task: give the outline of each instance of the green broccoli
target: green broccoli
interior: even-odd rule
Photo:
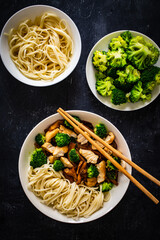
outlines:
[[[156,66],[152,66],[142,72],[140,80],[141,81],[144,83],[144,82],[148,82],[155,81],[156,79],[157,74],[160,73],[160,68]]]
[[[40,133],[36,135],[35,139],[36,143],[40,146],[44,144],[45,142],[45,138],[46,140],[45,136]]]
[[[104,97],[107,96],[111,95],[113,89],[115,88],[113,84],[111,83],[113,83],[113,79],[109,77],[108,77],[104,79],[100,79],[96,81],[96,89],[99,94]]]
[[[100,123],[96,125],[94,129],[94,133],[100,137],[101,138],[105,138],[107,135],[107,129],[105,125],[101,123]]]
[[[107,57],[108,65],[111,67],[116,68],[120,68],[124,67],[127,63],[127,55],[123,49],[121,48],[117,49],[119,50],[109,50],[107,53]]]
[[[150,94],[154,88],[156,84],[156,82],[154,81],[150,81],[152,82],[147,82],[143,83],[142,87],[143,85],[143,92],[141,93],[146,94]]]
[[[110,171],[106,171],[106,175],[108,179],[112,180],[116,180],[116,171],[114,170]]]
[[[129,98],[129,100],[133,103],[134,103],[140,100],[143,90],[142,86],[142,82],[140,81],[136,84],[135,84],[131,91]]]
[[[125,40],[128,45],[133,36],[132,35],[130,31],[127,31],[123,32],[120,36]]]
[[[89,168],[87,170],[88,178],[97,177],[99,173],[97,167],[96,166],[91,164]]]
[[[107,163],[106,168],[109,168],[109,171],[116,170],[118,169],[108,160],[107,159]],[[121,159],[117,157],[113,156],[111,157],[120,164],[121,163]]]
[[[155,76],[155,80],[157,84],[160,84],[160,70]]]
[[[65,119],[64,124],[67,128],[74,129],[72,125],[66,120]],[[73,119],[74,118],[79,122],[81,122],[80,118],[77,116],[73,116],[72,114]]]
[[[147,68],[150,66],[154,65],[157,61],[159,56],[159,52],[157,48],[156,48],[150,43],[144,40],[144,38],[140,36],[138,36],[133,38],[132,38],[129,44],[129,46],[127,52],[128,56],[128,60],[132,62],[132,63],[138,70],[142,70]]]
[[[114,184],[112,183],[103,182],[102,187],[102,192],[106,192],[111,190]]]
[[[118,77],[117,73],[117,69],[112,67],[111,67],[109,68],[108,68],[107,72],[107,76],[112,77],[110,78],[116,79]]]
[[[99,50],[95,51],[93,55],[92,60],[93,65],[97,71],[104,72],[107,70],[107,52],[103,51],[97,51]]]
[[[78,153],[77,155],[76,149],[71,149],[69,153],[69,157],[71,161],[75,163],[79,162],[80,159]]]
[[[127,102],[127,100],[125,92],[119,89],[116,88],[112,90],[112,94],[111,101],[114,105],[119,105]]]
[[[39,148],[35,149],[31,156],[30,166],[32,166],[34,168],[40,167],[45,164],[47,163],[47,158],[42,149],[43,148]]]
[[[55,137],[55,140],[58,147],[62,147],[68,145],[70,142],[70,138],[68,134],[61,133],[57,133]]]
[[[138,80],[139,82],[140,76],[140,72],[131,65],[128,65],[125,70],[125,71],[127,75],[127,79],[125,80],[129,83],[133,84],[137,82]]]
[[[59,171],[64,169],[64,164],[59,160],[55,160],[53,164],[53,168],[55,171]]]
[[[124,50],[127,46],[127,44],[125,40],[120,36],[116,37],[118,38],[112,38],[109,44],[109,49],[114,50],[118,50],[120,48],[124,48]]]
[[[105,74],[101,72],[96,72],[95,75],[96,80],[105,79],[107,77],[106,74]]]

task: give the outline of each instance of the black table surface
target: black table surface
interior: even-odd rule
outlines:
[[[18,162],[19,154],[23,141],[34,126],[40,121],[50,115],[55,113],[59,105],[65,109],[77,109],[90,111],[98,114],[104,117],[113,123],[121,132],[125,138],[129,146],[134,161],[157,178],[160,177],[159,159],[160,137],[160,110],[159,105],[160,101],[159,97],[145,108],[136,111],[128,112],[123,112],[114,110],[107,107],[102,104],[94,97],[89,88],[86,80],[85,67],[87,57],[93,45],[101,38],[105,35],[116,30],[129,29],[141,32],[147,35],[159,45],[160,39],[159,28],[160,16],[159,18],[160,1],[156,0],[126,0],[122,1],[118,0],[81,0],[77,1],[71,0],[46,0],[42,1],[32,0],[6,0],[1,3],[1,29],[10,16],[19,10],[27,6],[35,4],[44,4],[53,6],[59,8],[70,16],[76,24],[80,32],[82,40],[82,51],[80,59],[77,66],[70,76],[60,83],[53,86],[43,88],[39,88],[28,86],[14,79],[5,68],[1,60],[0,63],[0,98],[1,148],[0,197],[0,239],[3,240],[13,239],[17,240],[22,239],[77,239],[109,239],[113,240],[128,239],[160,239],[160,214],[159,205],[156,205],[131,183],[125,195],[121,201],[111,212],[99,219],[89,223],[76,225],[58,222],[47,217],[37,210],[27,198],[23,191],[19,180],[18,171]],[[134,170],[132,175],[151,191],[156,197],[160,199],[159,187]]]

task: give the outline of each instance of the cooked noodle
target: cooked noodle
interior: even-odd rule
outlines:
[[[51,165],[46,164],[41,167],[33,169],[34,168],[30,167],[28,172],[29,186],[36,195],[41,198],[43,203],[51,206],[56,209],[63,214],[68,215],[66,216],[74,218],[83,217],[88,217],[103,206],[103,201],[109,201],[110,195],[108,192],[104,198],[101,188],[99,192],[97,188],[89,187],[82,185],[78,185],[74,182],[70,183],[68,179],[64,178],[62,172],[55,172]]]
[[[36,80],[52,80],[61,74],[67,68],[68,64],[71,59],[73,52],[73,42],[67,30],[67,24],[65,20],[59,19],[56,15],[51,13],[46,12],[41,16],[36,18],[34,22],[28,19],[21,23],[20,24],[17,29],[11,29],[8,35],[9,44],[10,50],[10,55],[13,61],[19,70],[27,77]]]

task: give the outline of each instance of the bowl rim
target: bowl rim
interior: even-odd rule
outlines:
[[[92,90],[91,85],[88,79],[89,79],[88,74],[88,69],[90,62],[90,58],[91,54],[96,46],[97,45],[107,37],[109,37],[113,34],[121,34],[122,32],[129,31],[134,34],[139,34],[144,37],[148,39],[149,41],[153,42],[160,52],[160,48],[159,47],[156,43],[156,42],[146,35],[140,32],[132,30],[120,30],[112,32],[108,34],[107,34],[98,40],[91,49],[89,53],[86,61],[85,70],[86,77],[88,85],[89,88],[92,93],[97,100],[106,106],[114,110],[123,111],[135,111],[143,108],[148,106],[150,104],[157,98],[160,93],[160,91],[159,89],[159,93],[154,97],[153,96],[149,102],[147,102],[146,100],[145,105],[142,105],[136,108],[128,109],[121,109],[119,107],[118,109],[119,105],[117,106],[112,104],[112,105],[107,104],[103,101],[96,95],[95,94]],[[160,86],[158,86],[156,87],[160,89],[160,88]]]
[[[79,30],[77,26],[70,16],[63,11],[55,7],[49,5],[39,4],[35,4],[23,8],[14,13],[6,22],[4,25],[0,34],[0,55],[3,63],[8,72],[17,80],[27,85],[37,87],[46,87],[54,85],[66,79],[73,71],[77,65],[79,61],[81,55],[82,47],[82,42]],[[64,72],[63,72],[58,76],[52,80],[34,80],[23,75],[15,65],[15,68],[17,68],[21,75],[21,77],[17,77],[15,72],[14,74],[8,67],[7,61],[5,59],[5,53],[4,55],[2,50],[1,52],[2,46],[2,41],[4,34],[5,30],[8,25],[12,20],[12,19],[18,15],[22,12],[32,8],[50,8],[50,10],[48,9],[48,11],[54,11],[55,10],[57,15],[60,14],[66,17],[66,19],[68,19],[70,23],[67,23],[69,28],[71,29],[71,25],[74,29],[74,34],[72,34],[72,38],[74,42],[74,37],[75,36],[76,36],[78,40],[77,50],[76,57],[77,58],[73,59],[75,53],[73,50],[73,54],[70,62],[69,63],[70,65],[66,68]],[[64,77],[60,78],[60,76],[66,72],[67,71],[68,69],[68,71]],[[59,77],[60,79],[57,81],[55,80]],[[43,82],[45,84],[37,84]],[[74,47],[75,47],[75,43],[74,43]],[[35,14],[34,19],[36,16]],[[19,24],[21,21],[20,19]],[[73,33],[72,30],[71,33]],[[12,61],[11,57],[10,58]]]
[[[23,161],[22,158],[22,156],[26,142],[27,142],[29,137],[31,136],[35,129],[43,123],[51,118],[55,117],[59,115],[61,119],[61,117],[59,113],[55,113],[47,117],[38,123],[29,133],[22,144],[19,156],[18,165],[18,172],[21,185],[24,192],[28,199],[40,212],[54,220],[66,223],[70,223],[74,224],[85,223],[93,221],[98,219],[107,214],[118,205],[119,202],[121,201],[125,194],[129,186],[130,182],[130,181],[127,177],[127,181],[125,184],[125,188],[122,195],[116,203],[111,207],[109,209],[106,213],[105,210],[101,215],[92,219],[88,218],[79,218],[84,220],[80,221],[73,220],[72,218],[67,218],[67,220],[63,219],[63,215],[64,214],[59,213],[62,217],[61,219],[54,218],[52,214],[50,214],[47,212],[42,208],[38,206],[37,201],[36,202],[36,203],[33,202],[32,197],[30,197],[29,191],[25,184],[23,180],[23,175],[21,171],[22,166],[21,166]],[[128,153],[131,161],[132,161],[131,154],[129,147],[126,140],[125,139],[122,134],[115,125],[110,122],[110,121],[99,115],[95,113],[87,111],[79,110],[67,110],[68,113],[73,114],[77,113],[78,112],[84,114],[89,114],[93,116],[93,115],[97,118],[102,120],[105,122],[109,123],[117,132],[121,137],[125,143],[127,148]],[[132,167],[130,166],[129,165],[130,169],[129,171],[131,175],[132,173]]]

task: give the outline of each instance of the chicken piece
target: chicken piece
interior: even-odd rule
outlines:
[[[45,134],[46,138],[46,142],[50,142],[53,137],[59,132],[59,129],[57,128],[51,131],[47,131],[46,136]]]
[[[51,131],[55,129],[61,127],[59,126],[63,124],[63,120],[57,120],[56,122],[51,125],[48,129],[48,131]]]
[[[75,182],[76,180],[77,182],[77,176],[75,170],[75,169],[73,166],[72,168],[68,169],[70,168],[66,168],[64,169],[65,177],[67,175],[73,177]]]
[[[105,181],[106,173],[106,164],[104,160],[102,161],[98,164],[96,165],[99,172],[99,174],[97,178],[97,182],[100,183],[104,181]]]
[[[56,159],[57,158],[52,155],[51,154],[48,158],[50,164],[51,163],[52,164]]]
[[[90,150],[80,149],[79,152],[87,161],[87,163],[91,163],[96,164],[99,156],[95,154],[91,151]]]
[[[53,154],[53,153],[55,149],[55,148],[51,143],[45,142],[41,147],[45,150]]]
[[[95,177],[91,178],[87,178],[87,180],[85,184],[89,187],[94,187],[95,186],[97,182],[97,178]]]
[[[71,137],[77,138],[77,134],[73,131],[64,127],[63,125],[60,125],[60,132],[66,134],[67,134]]]
[[[111,132],[109,132],[105,140],[104,141],[109,144],[110,144],[114,141],[115,137],[113,133]]]
[[[96,140],[94,141],[102,148],[104,148],[104,145],[98,141]],[[97,150],[95,146],[93,145],[92,144],[92,149],[95,150]]]
[[[56,146],[54,149],[53,154],[53,156],[58,157],[63,157],[66,152],[67,154],[68,150],[68,146],[60,147]]]
[[[81,134],[79,134],[77,138],[77,142],[81,143],[81,145],[83,145],[87,143],[89,141]],[[89,135],[86,131],[85,133],[89,136]]]
[[[64,167],[71,168],[73,167],[72,163],[65,157],[61,157],[60,159],[61,161],[64,165]]]

